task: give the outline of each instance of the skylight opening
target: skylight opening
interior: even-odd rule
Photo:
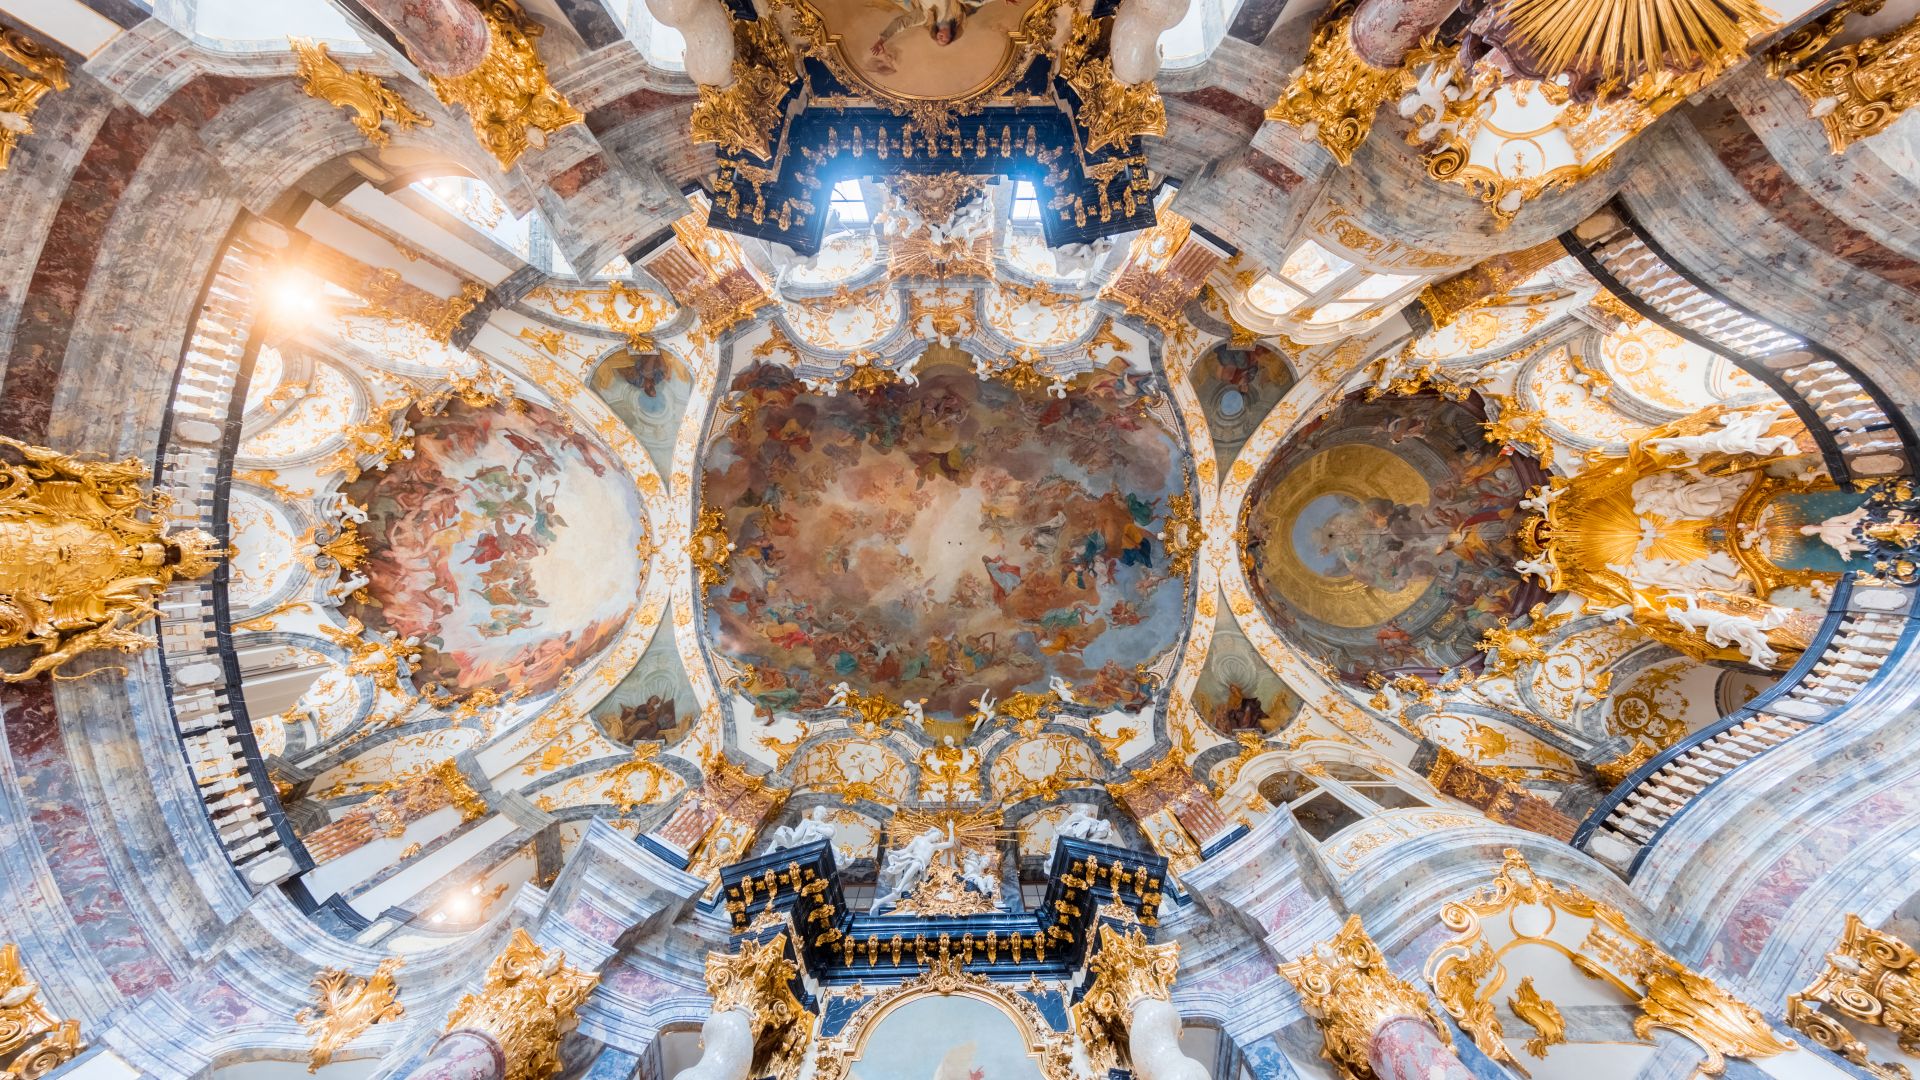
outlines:
[[[871,217],[859,182],[856,178],[837,182],[831,192],[829,207],[831,217],[843,225],[870,225]]]
[[[1010,220],[1016,223],[1038,223],[1041,219],[1041,211],[1036,189],[1030,181],[1016,180],[1010,211]]]

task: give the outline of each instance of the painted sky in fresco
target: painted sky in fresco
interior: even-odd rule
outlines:
[[[955,366],[926,370],[918,387],[898,383],[829,397],[809,392],[782,370],[762,367],[741,374],[734,388],[748,390],[742,418],[716,438],[706,460],[702,498],[725,511],[735,550],[730,579],[709,593],[708,632],[712,645],[756,670],[747,690],[768,708],[818,707],[838,682],[897,701],[925,698],[928,716],[963,715],[981,692],[1044,691],[1051,676],[1065,677],[1083,702],[1107,707],[1136,699],[1135,669],[1174,645],[1185,624],[1185,582],[1170,577],[1161,538],[1169,497],[1184,489],[1187,465],[1176,436],[1142,406],[1138,378],[1104,374],[1082,380],[1065,399],[1019,392]]]
[[[479,689],[540,693],[558,687],[566,671],[583,665],[616,639],[634,611],[646,571],[637,549],[645,537],[643,512],[632,479],[611,455],[554,412],[531,402],[476,409],[455,400],[437,417],[410,413],[415,455],[363,476],[343,490],[370,515],[360,530],[369,547],[367,601],[350,601],[342,610],[376,629],[421,639],[424,655],[414,680],[460,694]]]
[[[1351,398],[1280,450],[1256,482],[1247,517],[1250,576],[1269,619],[1306,651],[1331,663],[1344,679],[1362,685],[1368,673],[1432,675],[1480,657],[1476,642],[1504,616],[1521,617],[1546,593],[1516,574],[1518,502],[1542,477],[1535,462],[1484,440],[1478,403],[1455,403],[1432,393],[1367,402]]]

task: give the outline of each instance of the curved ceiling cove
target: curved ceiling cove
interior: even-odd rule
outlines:
[[[1412,397],[1350,398],[1283,448],[1267,464],[1248,499],[1244,558],[1266,615],[1311,655],[1325,659],[1344,681],[1363,686],[1371,674],[1432,676],[1481,661],[1480,637],[1505,619],[1521,617],[1547,593],[1516,573],[1518,504],[1544,476],[1535,461],[1486,440],[1478,398],[1459,402],[1429,391]]]
[[[370,551],[361,572],[369,580],[341,609],[376,629],[417,643],[421,661],[412,668],[417,687],[465,696],[475,692],[540,694],[555,689],[615,640],[633,616],[645,577],[648,537],[635,482],[607,451],[560,414],[532,401],[512,400],[480,407],[454,400],[438,415],[411,414],[412,454],[343,487],[344,495],[368,515],[360,530]]]
[[[741,374],[704,462],[702,499],[724,510],[734,549],[728,578],[708,591],[709,645],[751,673],[754,693],[762,707],[823,707],[838,683],[949,719],[966,715],[976,701],[1020,691],[1044,692],[1061,679],[1079,702],[1110,708],[1136,697],[1139,670],[1176,644],[1186,619],[1186,583],[1172,573],[1163,539],[1172,501],[1187,493],[1189,463],[1161,391],[1143,376],[1101,370],[1081,377],[1063,397],[978,377],[962,355],[920,364],[917,385],[895,380],[830,396],[811,391],[782,369],[758,366]]]

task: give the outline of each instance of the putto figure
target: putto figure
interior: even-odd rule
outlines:
[[[197,579],[212,570],[221,555],[213,538],[199,529],[166,530],[167,496],[141,490],[149,471],[138,460],[86,461],[0,436],[0,445],[11,449],[20,461],[0,461],[0,647],[33,646],[40,652],[23,671],[0,673],[0,681],[21,682],[58,669],[82,653],[106,650],[137,653],[153,642],[133,629],[157,615],[156,597],[175,579]]]

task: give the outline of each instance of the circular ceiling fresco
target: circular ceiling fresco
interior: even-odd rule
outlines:
[[[1330,663],[1343,680],[1362,685],[1370,673],[1436,675],[1450,667],[1479,662],[1478,639],[1502,617],[1520,617],[1547,593],[1517,574],[1517,502],[1545,477],[1533,460],[1485,441],[1478,398],[1459,403],[1428,393],[1373,401],[1351,398],[1284,446],[1265,467],[1249,498],[1246,524],[1249,577],[1270,621],[1307,652]]]
[[[551,690],[615,640],[632,617],[644,582],[645,516],[633,481],[611,454],[549,408],[523,400],[479,409],[454,400],[438,415],[409,414],[414,454],[345,486],[346,497],[365,508],[369,519],[359,527],[371,554],[361,569],[370,581],[341,611],[382,632],[420,639],[422,658],[413,671],[417,684],[463,694],[482,689],[536,694]]]
[[[981,693],[1045,692],[1056,676],[1069,683],[1078,702],[1108,708],[1137,698],[1136,672],[1175,645],[1187,622],[1185,582],[1171,575],[1161,538],[1171,497],[1186,490],[1189,462],[1171,419],[1138,376],[1100,372],[1081,377],[1063,399],[978,378],[968,366],[924,363],[918,386],[897,382],[831,396],[812,392],[782,369],[756,366],[735,379],[737,418],[714,436],[705,461],[703,501],[724,509],[734,549],[729,578],[709,592],[708,643],[752,672],[747,687],[764,708],[819,707],[838,683],[900,702],[923,700],[928,716],[962,717]]]

